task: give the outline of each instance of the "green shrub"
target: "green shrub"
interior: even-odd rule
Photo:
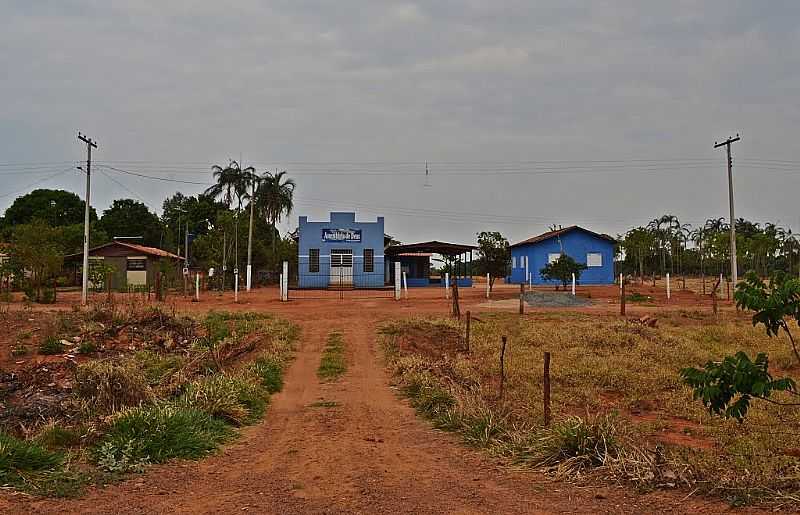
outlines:
[[[16,357],[21,356],[28,354],[29,350],[27,346],[20,342],[16,342],[18,343],[12,347],[11,351],[11,355]]]
[[[560,465],[575,471],[603,465],[609,459],[617,456],[622,447],[622,440],[626,432],[626,425],[614,414],[585,419],[575,416],[567,418],[556,423],[550,428],[545,430],[539,440],[536,460],[541,465]]]
[[[135,456],[135,448],[134,441],[130,440],[119,449],[113,442],[108,441],[99,446],[95,452],[95,458],[98,466],[103,470],[114,473],[126,473],[130,472],[139,473],[143,472],[146,466],[150,464],[149,456]]]
[[[220,373],[191,383],[186,389],[180,400],[180,404],[193,408],[198,409],[214,417],[222,419],[235,425],[242,425],[255,421],[263,415],[267,402],[267,394],[261,386],[252,381],[242,377]]]
[[[266,391],[271,394],[281,391],[283,387],[283,366],[274,359],[263,357],[258,359],[250,366],[250,370],[259,380]]]
[[[49,451],[36,443],[18,439],[4,433],[0,431],[0,485],[9,485],[32,491],[40,490],[39,484],[40,480],[47,481],[48,475],[53,476],[61,469],[63,458],[61,453]]]
[[[58,338],[54,336],[47,336],[41,343],[39,347],[39,353],[45,355],[51,355],[60,354],[64,352],[64,346]]]
[[[113,463],[161,463],[173,458],[187,458],[196,459],[204,456],[217,449],[220,444],[233,437],[232,430],[222,420],[214,418],[200,410],[188,407],[169,404],[157,404],[128,409],[115,415],[106,434],[95,453],[95,460],[103,459],[106,464]]]
[[[89,354],[97,352],[98,348],[95,342],[90,340],[83,340],[80,344],[77,351],[81,354]]]
[[[152,401],[154,396],[141,370],[131,362],[116,363],[109,361],[91,361],[79,366],[76,371],[76,392],[78,396],[88,401],[88,407],[100,413],[109,414],[125,407],[136,406],[144,402]]]

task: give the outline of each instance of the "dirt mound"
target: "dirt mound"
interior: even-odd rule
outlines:
[[[454,327],[425,322],[419,322],[404,328],[395,340],[400,352],[406,354],[419,354],[437,360],[442,358],[446,355],[452,356],[462,350],[462,340],[459,331]]]
[[[574,296],[569,293],[563,292],[544,292],[534,291],[525,293],[525,300],[529,306],[538,307],[563,307],[584,306],[591,305],[592,301],[583,297]]]

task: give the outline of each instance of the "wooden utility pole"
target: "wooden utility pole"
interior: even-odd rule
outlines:
[[[470,342],[471,320],[471,311],[468,310],[466,313],[466,319],[465,342],[465,349],[468,353],[470,349]]]
[[[730,242],[731,264],[731,278],[735,286],[738,282],[738,271],[737,264],[736,241],[735,220],[734,207],[734,197],[732,171],[732,167],[731,144],[740,141],[738,133],[735,138],[728,138],[725,142],[715,143],[714,148],[716,149],[725,146],[727,154],[727,163],[729,194],[730,224]]]
[[[501,343],[500,362],[499,360],[500,368],[500,375],[499,394],[500,400],[502,403],[504,396],[504,385],[505,379],[504,362],[504,358],[507,341],[507,337],[502,335]]]
[[[525,290],[525,286],[524,282],[520,284],[520,295],[519,310],[519,314],[522,315],[524,314],[524,304]]]
[[[91,168],[91,156],[92,148],[97,148],[97,144],[90,138],[78,132],[78,139],[87,144],[87,161],[85,173],[86,175],[86,189],[85,208],[84,231],[83,262],[81,304],[86,307],[88,296],[89,251],[90,219],[90,190]]]
[[[623,277],[622,281],[620,293],[620,315],[625,317],[626,313],[626,283]]]

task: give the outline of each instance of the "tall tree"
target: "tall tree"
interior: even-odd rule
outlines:
[[[158,247],[160,243],[162,234],[162,225],[158,216],[151,212],[144,203],[131,199],[119,199],[114,201],[109,209],[105,210],[97,225],[102,230],[111,238],[120,237],[141,237],[141,239],[131,240],[132,243],[140,243],[144,245]]]
[[[255,169],[251,167],[242,169],[237,161],[231,160],[226,168],[218,165],[212,166],[213,176],[216,183],[205,191],[205,194],[216,199],[220,199],[230,208],[235,197],[237,202],[236,217],[236,232],[234,244],[234,249],[236,264],[238,268],[238,250],[239,232],[238,228],[239,216],[242,209],[242,204],[244,199],[248,198],[249,194],[248,190],[252,184],[254,179]]]
[[[4,217],[5,225],[12,226],[31,223],[34,219],[39,219],[51,226],[61,226],[75,224],[84,224],[85,204],[76,194],[63,190],[37,189],[16,199],[6,211]],[[90,221],[97,221],[97,215],[93,207],[90,211]]]
[[[284,215],[288,216],[293,208],[293,195],[295,187],[295,182],[287,176],[287,171],[265,172],[259,180],[255,198],[255,204],[261,217],[271,224],[274,233],[272,239],[274,253],[276,249],[276,244],[279,237],[277,225]]]

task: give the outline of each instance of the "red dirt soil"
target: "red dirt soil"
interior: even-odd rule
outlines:
[[[73,500],[33,498],[22,494],[0,493],[0,510],[4,513],[276,513],[330,514],[337,513],[515,513],[721,513],[735,510],[721,502],[693,497],[685,492],[660,491],[639,495],[629,488],[603,485],[579,487],[550,480],[538,472],[504,468],[483,453],[463,447],[455,436],[436,431],[415,416],[413,409],[389,386],[390,380],[381,362],[375,339],[376,326],[383,320],[427,313],[446,314],[449,306],[440,289],[412,290],[412,301],[384,299],[303,300],[281,303],[274,287],[242,296],[242,303],[233,305],[229,295],[206,294],[200,303],[178,302],[179,310],[206,311],[210,309],[268,311],[296,322],[303,328],[295,359],[286,374],[284,391],[275,395],[264,421],[241,432],[243,436],[216,455],[197,462],[183,461],[153,467],[118,484],[90,489],[84,497]],[[339,381],[321,385],[315,373],[329,332],[334,330],[342,331],[348,350],[348,370]],[[486,301],[482,289],[462,289],[462,313]],[[516,291],[510,287],[495,295],[513,299]],[[603,305],[580,309],[601,313],[609,311]],[[314,406],[322,400],[336,402],[334,407]]]

